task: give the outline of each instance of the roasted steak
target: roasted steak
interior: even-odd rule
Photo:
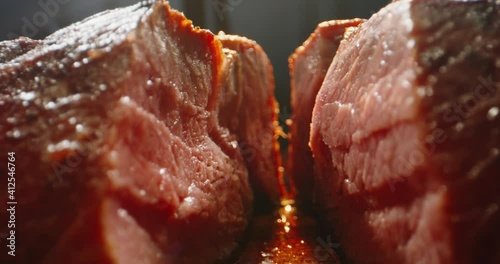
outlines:
[[[310,202],[312,197],[312,181],[314,172],[313,157],[309,145],[311,118],[316,96],[322,84],[328,69],[342,39],[355,29],[364,20],[358,19],[353,20],[331,21],[321,23],[301,47],[297,48],[295,52],[289,57],[289,64],[291,80],[291,103],[293,114],[291,118],[289,143],[288,170],[288,174],[293,180],[297,193],[297,198],[304,203]]]
[[[36,47],[41,41],[33,40],[25,37],[21,37],[15,40],[7,41],[0,42],[0,50],[2,51],[0,54],[0,63],[5,63],[23,54]]]
[[[250,181],[254,189],[257,206],[273,205],[280,197],[280,193],[278,181],[279,167],[281,160],[279,153],[277,122],[278,106],[274,96],[274,79],[271,64],[261,47],[251,40],[243,37],[220,33],[216,36],[226,48],[238,53],[231,77],[224,89],[222,101],[222,107],[219,112],[219,119],[222,125],[238,136],[240,149],[246,162],[250,177]]]
[[[317,170],[314,180],[314,195],[331,225],[340,236],[349,259],[354,263],[500,263],[500,129],[500,8],[497,1],[471,1],[408,0],[394,2],[372,17],[341,43],[317,97],[312,119],[311,144]]]
[[[257,183],[256,192],[274,200],[278,192],[277,179],[278,160],[274,135],[276,114],[271,70],[267,57],[256,43],[238,38],[222,37],[222,42],[212,33],[195,27],[180,13],[171,9],[164,1],[149,1],[134,6],[103,12],[59,31],[41,41],[23,39],[1,44],[0,85],[0,153],[16,152],[16,184],[16,260],[22,263],[208,263],[226,257],[240,240],[251,214],[253,197],[249,179]],[[11,199],[5,191],[0,195],[2,204]],[[257,161],[263,161],[264,175],[261,168],[250,168]],[[8,211],[0,212],[1,221],[7,223]],[[240,110],[232,112],[228,105],[237,102]],[[258,144],[254,142],[255,134],[266,134]],[[252,61],[257,68],[242,65],[241,61]],[[249,76],[261,80],[240,84]],[[1,254],[0,262],[11,260],[9,255]],[[7,225],[2,225],[0,233],[8,234]],[[257,109],[255,116],[248,113],[249,109]],[[249,93],[249,88],[260,92]]]

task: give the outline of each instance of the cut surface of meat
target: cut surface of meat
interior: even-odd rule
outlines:
[[[500,8],[492,1],[395,1],[373,16],[341,44],[318,94],[313,113],[310,144],[315,158],[317,173],[314,179],[314,195],[332,227],[339,235],[349,258],[353,263],[500,263],[500,182],[498,175],[500,168],[500,82]]]
[[[279,168],[281,164],[281,159],[279,155],[277,114],[279,108],[274,96],[274,78],[271,63],[261,47],[254,41],[243,37],[225,34],[221,32],[217,36],[224,48],[234,51],[238,54],[235,61],[232,77],[223,89],[222,107],[219,111],[219,116],[223,126],[228,128],[231,132],[238,135],[240,149],[249,170],[251,184],[255,189],[256,206],[272,205],[279,201],[280,193],[278,179],[275,175],[280,175]]]
[[[240,44],[256,50],[252,53],[229,46],[227,50],[213,33],[193,26],[182,14],[171,9],[165,1],[152,1],[104,12],[58,31],[42,41],[21,40],[0,45],[11,53],[3,58],[0,67],[0,148],[1,153],[16,152],[16,199],[20,205],[16,209],[16,260],[25,263],[205,263],[219,260],[229,255],[241,238],[252,212],[253,196],[249,179],[259,177],[255,182],[264,181],[267,176],[270,183],[257,191],[266,195],[278,193],[276,174],[278,164],[276,149],[252,146],[245,149],[241,144],[252,139],[247,134],[269,133],[275,124],[272,72],[264,52],[254,43],[245,40]],[[251,84],[258,92],[240,108],[260,108],[258,116],[242,116],[243,121],[235,131],[229,125],[236,116],[220,114],[228,102],[227,82],[250,75],[266,81]],[[266,162],[266,169],[272,171],[263,176],[248,168],[244,151],[251,151]],[[265,70],[242,67],[235,71],[236,64],[242,60],[251,60]],[[266,137],[262,144],[275,147],[275,137]],[[9,216],[7,211],[1,211],[0,218],[6,223]],[[7,192],[0,194],[2,203],[8,201]],[[6,226],[1,226],[0,233],[9,233]],[[2,254],[0,262],[7,261],[8,255]],[[234,89],[245,90],[237,84]],[[234,46],[241,40],[235,37]]]
[[[297,199],[303,202],[311,201],[312,197],[312,182],[314,171],[314,165],[312,154],[309,145],[311,118],[316,96],[322,84],[329,67],[340,43],[349,33],[356,29],[358,25],[362,23],[363,19],[351,19],[353,20],[331,21],[320,23],[316,29],[301,47],[297,48],[295,52],[289,57],[289,65],[291,80],[291,105],[293,113],[291,118],[289,142],[289,161],[288,174],[293,180],[297,193]]]

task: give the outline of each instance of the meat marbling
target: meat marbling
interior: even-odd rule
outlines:
[[[235,248],[245,229],[251,214],[253,197],[248,178],[258,183],[268,180],[266,184],[257,185],[257,192],[275,199],[278,192],[277,180],[278,160],[274,135],[276,120],[272,75],[267,57],[256,43],[235,37],[230,41],[223,37],[223,43],[212,33],[192,26],[190,21],[163,1],[149,1],[134,6],[104,12],[63,29],[41,41],[21,40],[2,43],[0,75],[0,152],[4,155],[9,152],[16,152],[16,199],[19,203],[16,210],[16,260],[25,263],[205,263],[226,257]],[[261,79],[242,89],[238,83],[230,83],[241,75]],[[239,101],[241,111],[227,114],[228,96]],[[248,168],[258,158],[267,173],[262,175],[262,169]],[[259,69],[239,65],[241,60],[251,60]],[[265,135],[259,146],[252,139],[258,133]],[[244,109],[257,109],[256,115],[243,115]],[[9,214],[3,209],[0,218],[6,224]],[[3,204],[8,200],[7,191],[0,194]],[[7,261],[10,256],[1,253],[0,261]],[[2,225],[0,233],[8,233],[7,225]],[[237,123],[235,114],[245,122]],[[247,89],[255,89],[258,93],[249,93]]]
[[[474,1],[404,0],[392,3],[372,17],[341,43],[317,97],[312,119],[311,145],[317,171],[314,177],[314,195],[331,225],[340,236],[348,257],[353,263],[500,263],[500,182],[498,175],[500,168],[500,82],[500,9],[497,1]]]

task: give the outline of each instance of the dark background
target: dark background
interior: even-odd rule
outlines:
[[[273,63],[276,81],[276,94],[281,106],[281,121],[289,117],[289,96],[288,57],[309,35],[315,28],[318,23],[326,20],[352,18],[357,17],[368,18],[391,0],[173,0],[169,2],[173,7],[182,11],[199,26],[210,29],[215,33],[222,29],[228,33],[239,34],[255,40],[264,48]],[[0,0],[0,39],[5,40],[20,35],[26,35],[33,38],[42,38],[58,29],[103,10],[133,4],[139,0]],[[30,23],[32,27],[26,25]]]

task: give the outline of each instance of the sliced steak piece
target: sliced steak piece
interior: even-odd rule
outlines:
[[[234,249],[242,235],[251,215],[253,199],[243,153],[245,149],[238,142],[246,140],[246,133],[266,133],[275,124],[271,92],[257,94],[243,107],[247,108],[268,107],[257,117],[247,117],[263,124],[256,127],[250,119],[235,132],[227,126],[234,117],[219,114],[225,103],[227,82],[251,74],[257,78],[270,80],[269,64],[261,49],[249,55],[223,49],[222,43],[210,32],[196,28],[180,13],[171,9],[164,1],[149,2],[105,12],[54,33],[28,52],[19,52],[0,67],[0,153],[16,152],[16,160],[16,243],[16,260],[22,263],[209,263],[226,256]],[[255,153],[268,161],[267,165],[270,170],[277,172],[275,154],[263,148],[254,148]],[[236,65],[244,56],[252,57],[255,62],[266,67],[265,71],[243,67],[234,72]],[[257,83],[255,89],[272,91],[272,83]],[[0,217],[6,224],[9,214],[2,210]],[[7,192],[2,192],[0,196],[3,203],[7,202]],[[276,174],[268,173],[269,181],[276,182]],[[0,263],[10,259],[7,254],[1,254]],[[8,234],[7,225],[1,226],[0,233]],[[275,146],[274,138],[269,138],[268,145]],[[267,193],[277,192],[267,185]]]
[[[301,47],[297,48],[295,52],[289,57],[289,65],[291,80],[291,105],[293,114],[291,118],[289,144],[289,161],[288,174],[293,180],[297,190],[297,199],[304,201],[311,201],[312,195],[312,181],[314,172],[313,157],[309,145],[311,118],[316,96],[322,84],[329,67],[340,43],[349,33],[356,29],[358,25],[362,23],[362,19],[331,21],[320,23],[316,29]]]
[[[279,155],[277,114],[279,110],[274,94],[274,82],[273,71],[270,61],[264,51],[256,42],[243,37],[225,34],[221,32],[217,37],[225,48],[235,51],[238,55],[236,58],[234,72],[224,88],[225,96],[219,114],[221,125],[228,128],[233,133],[239,135],[239,144],[241,152],[246,162],[249,172],[251,184],[255,190],[256,203],[261,206],[279,201],[280,193],[278,187],[278,178],[281,159]]]
[[[346,40],[340,46],[318,95],[313,114],[311,144],[317,168],[314,194],[342,239],[344,247],[353,263],[500,263],[500,155],[500,82],[500,7],[491,1],[415,1],[397,1],[374,15]]]

